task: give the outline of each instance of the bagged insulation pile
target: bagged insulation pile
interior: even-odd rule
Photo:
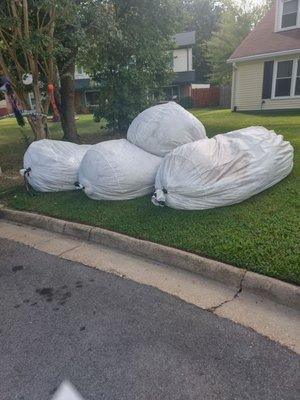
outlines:
[[[79,183],[88,197],[98,200],[123,200],[136,198],[153,192],[156,173],[160,164],[162,159],[143,150],[132,144],[125,139],[112,140],[96,144],[87,152],[83,159],[79,169]]]
[[[42,192],[52,192],[74,190],[74,184],[78,179],[78,169],[84,155],[91,146],[89,145],[79,145],[67,142],[54,140],[46,139],[34,142],[30,145],[25,153],[23,163],[24,168],[20,172],[23,176],[25,175],[28,182],[33,189]]]
[[[217,135],[213,138],[190,143],[177,148],[165,157],[157,173],[155,185],[156,190],[152,200],[155,205],[166,205],[176,209],[197,210],[209,209],[239,203],[273,186],[289,175],[293,167],[293,147],[279,135],[262,127],[252,127],[224,134]]]
[[[138,115],[133,121],[128,129],[127,138],[130,142],[150,153],[163,157],[171,151],[181,145],[191,142],[206,138],[206,132],[204,127],[198,119],[175,102],[171,102],[164,104],[155,106],[147,109]]]

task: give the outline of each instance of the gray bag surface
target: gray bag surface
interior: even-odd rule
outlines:
[[[23,164],[24,169],[19,172],[24,175],[26,171],[26,178],[29,184],[36,190],[42,192],[52,192],[74,190],[75,188],[74,184],[78,179],[78,169],[84,155],[91,145],[79,145],[67,142],[55,140],[44,139],[31,143],[24,155]]]
[[[152,200],[154,204],[159,205],[165,204],[175,209],[200,210],[230,205],[241,202],[260,192],[276,184],[289,175],[293,167],[293,147],[279,135],[262,127],[251,127],[224,134],[218,135],[211,139],[202,140],[184,145],[176,149],[165,157],[157,173],[155,185],[156,190]]]
[[[91,147],[84,157],[79,169],[79,182],[87,196],[93,199],[100,200],[120,200],[131,199],[145,195],[153,192],[156,173],[162,159],[158,157],[146,152],[124,139],[112,140],[100,143]]]
[[[190,142],[206,138],[206,132],[202,123],[193,115],[175,102],[170,102],[165,104],[155,106],[147,109],[138,115],[133,121],[128,129],[127,138],[130,142],[150,153],[163,157],[177,147]]]

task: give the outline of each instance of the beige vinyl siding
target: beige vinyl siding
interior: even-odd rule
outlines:
[[[173,51],[173,68],[174,72],[177,72],[192,71],[193,69],[192,48],[185,48],[183,49],[178,49]]]
[[[257,61],[250,61],[237,64],[233,76],[232,109],[235,105],[238,111],[260,110],[293,109],[300,109],[300,97],[293,97],[282,99],[267,99],[263,105],[262,102],[262,93],[264,69],[264,62],[267,60],[261,60]],[[273,61],[282,61],[297,58],[297,55],[274,58]]]
[[[263,77],[264,69],[264,62],[258,61],[260,62],[248,62],[241,64],[237,65],[237,68],[235,72],[235,95],[233,98],[234,106],[236,106],[238,111],[253,110],[261,110],[262,96]]]
[[[281,99],[265,100],[266,102],[264,106],[263,105],[263,109],[269,110],[284,109],[300,109],[300,98],[296,97],[298,98]]]
[[[180,49],[178,50],[174,50],[173,54],[174,58],[174,72],[178,72],[187,71],[187,50],[185,49]]]

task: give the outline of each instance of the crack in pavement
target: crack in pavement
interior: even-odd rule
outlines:
[[[81,244],[79,245],[77,245],[69,249],[68,249],[57,255],[57,257],[60,257],[71,251],[72,251],[82,246]]]
[[[207,309],[206,310],[213,313],[218,309],[227,304],[233,301],[239,297],[240,293],[242,293],[243,289],[243,283],[245,279],[246,275],[248,271],[246,270],[245,270],[241,279],[239,287],[237,291],[231,299],[223,301],[223,302],[215,306],[211,307]]]

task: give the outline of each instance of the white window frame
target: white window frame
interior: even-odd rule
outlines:
[[[80,67],[78,68],[81,68],[81,71],[79,71],[77,66],[75,66],[75,80],[78,79],[90,79],[90,76],[84,72],[84,70]]]
[[[28,98],[30,106],[30,110],[31,110],[35,111],[36,109],[34,94],[33,92],[29,92],[28,94]]]
[[[297,59],[278,60],[274,62],[273,78],[272,85],[272,95],[271,99],[274,100],[285,99],[300,98],[300,95],[296,95],[295,93],[296,89],[297,71],[298,67],[298,62],[300,62],[300,58],[295,58]],[[288,61],[293,61],[293,65],[292,78],[290,96],[275,96],[276,92],[277,75],[278,69],[278,63],[282,62],[286,62]]]
[[[300,0],[298,0],[298,5],[297,20],[296,25],[288,27],[282,28],[283,9],[284,1],[285,0],[278,0],[278,7],[279,13],[278,11],[277,26],[277,31],[284,31],[300,28]]]
[[[76,65],[75,68],[75,74],[78,75],[83,75],[84,73],[83,67],[79,66]]]

